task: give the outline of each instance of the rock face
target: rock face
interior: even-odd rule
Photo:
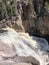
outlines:
[[[8,27],[9,28],[4,28],[1,30],[0,31],[0,41],[1,39],[0,48],[1,48],[0,51],[0,59],[1,57],[0,63],[1,61],[4,62],[16,62],[14,61],[18,62],[22,62],[31,63],[39,65],[47,65],[49,62],[49,47],[48,43],[45,39],[32,36],[31,38],[28,34],[29,33],[17,33],[15,30]],[[2,44],[1,45],[1,43],[2,43]],[[8,49],[9,49],[9,50],[8,51]]]
[[[29,4],[28,0],[17,0],[17,16],[13,17],[12,16],[12,20],[8,20],[8,21],[4,19],[5,20],[0,21],[0,28],[9,26],[13,28],[18,32],[27,32],[31,34],[31,35],[35,35],[44,36],[49,35],[49,11],[46,9],[43,10],[44,14],[44,15],[39,17],[38,19],[36,15],[34,12],[34,10],[32,14],[30,3]]]
[[[9,26],[13,28],[18,32],[27,32],[31,34],[31,35],[35,35],[44,36],[49,35],[49,13],[47,9],[45,9],[43,10],[44,14],[44,15],[39,17],[38,19],[36,15],[34,12],[34,10],[32,14],[30,3],[29,4],[28,0],[17,0],[17,16],[16,17],[12,17],[12,20],[10,20],[6,21],[5,19],[1,21],[0,22],[0,28],[4,27]]]
[[[34,14],[34,10],[32,14],[32,11],[31,11],[31,6],[30,6],[30,3],[27,0],[22,0],[21,1],[19,0],[19,8],[18,8],[18,11],[20,11],[21,12],[21,14],[18,12],[18,14],[20,14],[21,15],[22,25],[25,31],[29,32],[28,32],[36,35],[35,31],[37,32],[37,35],[39,35],[39,36],[45,36],[45,35],[49,35],[49,27],[48,24],[49,24],[49,10],[47,10],[46,8],[43,9],[43,12],[44,12],[43,15],[39,16],[39,18],[37,18],[36,14]],[[22,5],[20,6],[20,4]],[[33,5],[33,4],[32,4]],[[19,17],[18,17],[19,18]],[[37,31],[36,31],[37,30]]]
[[[42,18],[41,17],[39,23],[38,28],[39,30],[42,35],[49,35],[49,24],[48,26],[49,22],[49,19],[48,18],[49,16],[45,16]]]

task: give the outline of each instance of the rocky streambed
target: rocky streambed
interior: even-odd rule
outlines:
[[[28,33],[17,33],[14,29],[7,27],[8,28],[4,28],[0,29],[0,65],[35,65],[33,64],[40,65],[48,65],[49,63],[49,46],[47,40],[46,40],[43,38],[42,38],[31,36],[30,37]]]

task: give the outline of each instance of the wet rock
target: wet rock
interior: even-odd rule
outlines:
[[[39,61],[34,58],[35,57],[29,56],[18,56],[17,58],[16,56],[16,61],[21,62],[32,63],[34,64],[32,65],[36,64],[37,65],[41,64],[38,62]]]

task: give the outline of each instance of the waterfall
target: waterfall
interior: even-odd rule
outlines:
[[[49,51],[49,47],[48,43],[45,39],[32,36],[28,36],[30,35],[27,33],[17,33],[14,29],[7,27],[8,28],[4,28],[0,30],[0,40],[2,40],[2,42],[5,42],[3,43],[7,45],[19,56],[27,57],[30,56],[34,58],[39,61],[40,65],[46,65],[49,61],[48,52],[49,54],[49,52],[46,51]]]

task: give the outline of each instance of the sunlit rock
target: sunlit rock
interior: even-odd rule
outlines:
[[[20,62],[14,63],[8,62],[10,63],[6,62],[1,63],[0,61],[0,65],[33,65],[30,63]]]
[[[1,55],[0,59],[2,57],[8,58],[9,57],[14,57],[16,55],[12,49],[6,44],[1,41],[1,38],[0,41],[0,57]],[[8,41],[7,40],[7,42],[8,42]]]

